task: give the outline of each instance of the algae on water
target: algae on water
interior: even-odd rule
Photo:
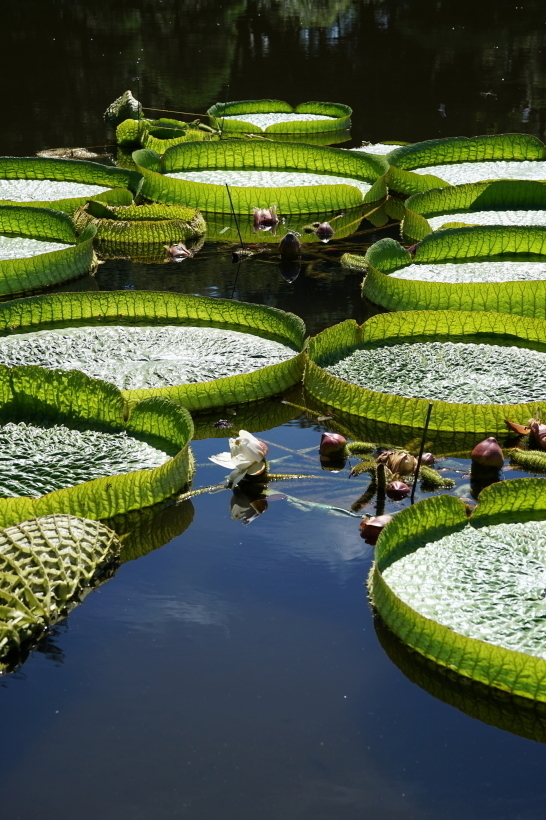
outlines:
[[[66,370],[78,369],[90,376],[114,383],[120,389],[150,388],[204,382],[249,372],[290,359],[298,352],[291,346],[248,333],[218,328],[179,326],[111,326],[108,325],[39,331],[0,338],[0,363],[12,366],[30,364]]]
[[[546,353],[518,347],[471,343],[433,342],[419,343],[415,342],[356,350],[346,357],[326,365],[325,369],[333,375],[370,390],[407,397],[467,404],[514,404],[543,400],[546,393]]]
[[[394,562],[383,573],[385,580],[396,595],[419,613],[463,635],[510,649],[546,659],[546,521],[524,523],[500,524],[476,529],[469,525],[465,529],[428,544]]]
[[[158,467],[170,458],[166,453],[129,436],[125,432],[111,433],[71,429],[65,426],[40,427],[32,424],[10,422],[0,426],[0,497],[28,496],[37,498],[49,492],[78,484],[97,478]]]

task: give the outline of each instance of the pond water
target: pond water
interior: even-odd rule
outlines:
[[[364,586],[373,551],[359,536],[357,517],[324,509],[326,504],[346,510],[367,489],[367,478],[319,471],[317,449],[322,427],[278,404],[273,428],[264,432],[277,472],[306,472],[317,478],[271,484],[267,512],[244,527],[248,501],[225,492],[204,495],[158,514],[147,530],[156,549],[124,565],[41,644],[17,672],[0,679],[0,712],[5,740],[0,755],[0,782],[5,813],[16,820],[55,820],[77,814],[79,820],[214,820],[363,820],[538,820],[544,815],[546,745],[543,715],[471,690],[455,693],[456,681],[433,684],[374,621]],[[546,105],[543,69],[546,29],[543,6],[535,0],[516,6],[503,0],[398,3],[394,0],[223,0],[121,0],[113,5],[9,0],[3,4],[2,92],[3,122],[1,154],[25,156],[49,147],[103,147],[109,140],[100,114],[129,86],[156,117],[169,110],[201,114],[216,101],[244,99],[333,100],[353,106],[352,144],[519,131],[545,137]],[[347,317],[363,321],[371,310],[360,298],[361,274],[343,269],[337,261],[344,251],[361,252],[375,239],[398,235],[398,228],[375,229],[367,221],[350,238],[306,247],[296,278],[280,266],[275,246],[239,266],[231,263],[232,244],[207,242],[194,258],[162,265],[110,259],[97,274],[62,288],[163,290],[247,300],[294,311],[313,333]],[[219,436],[194,442],[197,487],[221,482],[226,473],[207,458],[227,448],[227,439]],[[466,462],[452,459],[443,463],[462,497],[471,494]],[[135,557],[144,538],[126,542],[127,557]]]

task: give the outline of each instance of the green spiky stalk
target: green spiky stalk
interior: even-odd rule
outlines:
[[[454,480],[441,474],[435,469],[422,465],[419,472],[419,477],[421,480],[424,488],[437,489],[449,489],[455,486]]]
[[[510,452],[510,461],[523,468],[529,471],[536,472],[546,472],[546,453],[532,450],[530,451],[515,449]]]
[[[374,443],[368,442],[354,441],[346,444],[344,449],[346,455],[353,455],[370,453],[376,449],[378,445]]]

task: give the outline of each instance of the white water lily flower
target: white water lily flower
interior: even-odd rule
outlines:
[[[229,439],[230,453],[225,452],[209,457],[212,462],[232,470],[228,477],[228,481],[235,487],[247,475],[258,475],[265,471],[266,467],[265,460],[268,450],[267,445],[247,431],[240,429],[238,437]]]

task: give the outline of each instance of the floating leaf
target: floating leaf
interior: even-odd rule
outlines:
[[[319,400],[346,412],[413,429],[422,429],[429,401],[433,404],[430,429],[458,432],[493,433],[506,431],[504,420],[507,416],[525,421],[536,413],[540,402],[515,405],[459,403],[437,400],[432,396],[425,398],[407,398],[396,394],[396,382],[393,380],[392,393],[379,392],[347,382],[327,372],[324,367],[358,350],[383,348],[402,343],[454,341],[475,344],[508,345],[542,349],[546,341],[546,326],[543,321],[484,312],[442,311],[410,311],[412,312],[377,315],[360,327],[352,319],[327,329],[310,340],[304,379],[306,390]]]
[[[13,331],[37,331],[56,322],[63,325],[104,327],[105,341],[98,358],[101,367],[109,361],[115,371],[119,361],[119,350],[108,343],[108,325],[120,326],[141,324],[170,326],[185,325],[218,328],[211,333],[218,334],[223,328],[237,338],[238,332],[247,345],[251,343],[252,358],[246,360],[247,372],[242,372],[240,365],[234,364],[231,371],[234,375],[189,383],[172,383],[168,385],[125,390],[123,395],[131,404],[152,396],[166,397],[193,410],[202,410],[261,399],[280,393],[300,381],[303,367],[303,348],[305,333],[303,321],[294,315],[266,306],[172,293],[161,293],[129,291],[76,294],[54,294],[0,304],[0,332],[9,333],[8,345],[14,345]],[[54,331],[47,335],[51,350],[44,349],[40,364],[45,366],[48,359],[51,367],[71,367],[63,358],[62,334]],[[259,345],[264,336],[272,337],[282,353],[275,363],[261,368]],[[232,353],[224,351],[226,365],[237,361],[236,348]],[[76,366],[85,369],[86,364],[75,350]],[[157,334],[162,327],[148,330]],[[171,350],[167,359],[174,358]],[[219,360],[216,370],[223,365]],[[153,362],[152,348],[149,355]]]
[[[7,245],[10,241],[2,243],[3,236],[14,237],[30,237],[34,240],[55,240],[66,246],[61,249],[48,251],[46,242],[38,255],[25,255],[20,258],[0,258],[0,295],[13,295],[52,286],[78,277],[91,270],[95,262],[93,243],[95,228],[91,226],[84,232],[78,236],[71,220],[67,214],[45,208],[29,207],[21,207],[17,205],[0,205],[0,257],[8,255]],[[4,243],[4,255],[1,251]]]
[[[482,491],[479,504],[468,521],[463,502],[450,496],[442,496],[422,501],[396,515],[377,542],[375,567],[369,582],[373,601],[384,621],[402,641],[429,659],[468,678],[525,698],[546,701],[546,662],[543,658],[543,645],[535,637],[543,622],[542,615],[533,621],[530,612],[543,606],[540,594],[542,565],[540,554],[544,540],[542,535],[537,543],[534,533],[539,533],[545,524],[527,524],[524,531],[520,522],[542,522],[546,517],[546,483],[540,479],[517,479],[494,484]],[[431,576],[431,563],[449,541],[450,559],[439,559],[439,578],[453,564],[452,581],[445,585],[428,583],[420,587],[427,595],[432,608],[428,616],[421,612],[419,585],[420,565],[428,580]],[[414,582],[405,581],[406,591],[397,593],[387,578],[400,576],[399,568],[414,566]],[[498,531],[498,541],[490,542],[489,537]],[[496,614],[506,602],[501,619]],[[485,606],[488,617],[479,617]],[[480,583],[471,580],[480,574]],[[458,595],[463,595],[464,605],[460,603]]]

